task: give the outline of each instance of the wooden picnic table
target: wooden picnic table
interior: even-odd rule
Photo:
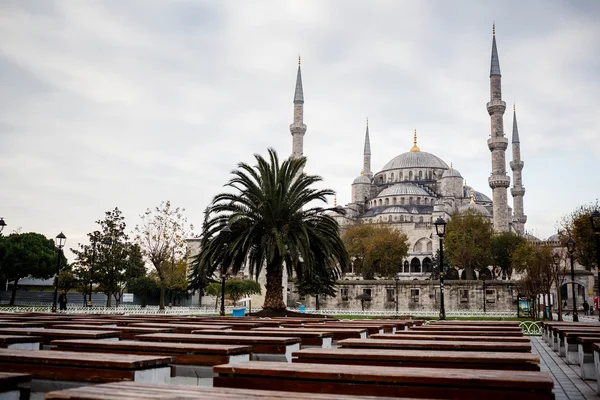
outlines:
[[[531,341],[529,337],[523,336],[469,336],[466,332],[464,336],[452,335],[438,335],[437,333],[431,332],[416,334],[410,331],[398,331],[394,334],[377,334],[369,336],[372,339],[397,340],[423,340],[446,341],[456,341],[479,342],[515,342],[530,343]]]
[[[12,373],[0,372],[0,398],[8,400],[11,399],[29,400],[30,396],[30,389],[26,386],[31,380],[31,374]]]
[[[119,332],[114,331],[80,330],[53,329],[35,328],[0,328],[0,334],[11,335],[22,335],[37,336],[42,338],[42,343],[48,345],[49,345],[52,340],[61,339],[108,339],[119,340]]]
[[[362,324],[335,324],[318,324],[308,323],[303,325],[293,324],[283,324],[282,326],[285,328],[303,328],[312,330],[317,329],[327,329],[333,331],[333,330],[348,329],[361,329],[366,330],[368,335],[379,333],[384,333],[384,327],[380,325]]]
[[[265,330],[237,330],[227,331],[207,330],[193,331],[192,334],[209,335],[243,336],[260,336],[283,337],[296,337],[300,338],[302,347],[307,346],[314,346],[326,348],[331,347],[333,335],[331,333],[327,332],[312,331],[307,329],[285,330],[281,328],[273,328]]]
[[[119,336],[120,340],[133,340],[138,334],[153,333],[172,333],[176,330],[173,328],[158,328],[131,326],[117,326],[108,328],[104,326],[92,325],[83,325],[69,324],[67,325],[55,325],[53,329],[62,329],[75,330],[80,329],[94,331],[103,330],[107,330],[119,332]]]
[[[347,339],[337,342],[338,347],[345,348],[370,348],[393,349],[408,349],[431,350],[477,351],[494,352],[531,352],[531,343],[495,342],[475,342],[453,341],[397,340],[365,339]]]
[[[39,350],[42,338],[38,336],[20,335],[0,335],[0,348],[11,348],[33,350]]]
[[[172,323],[134,323],[127,326],[136,327],[159,328],[169,328],[173,329],[177,333],[185,333],[189,334],[195,330],[203,330],[207,329],[218,330],[227,330],[231,329],[231,325],[218,325],[196,324],[188,324]]]
[[[396,334],[424,334],[447,335],[455,335],[482,336],[523,336],[523,332],[515,331],[481,330],[446,330],[442,329],[432,330],[418,330],[413,327],[406,331],[400,331]]]
[[[282,328],[276,328],[280,331],[286,332],[290,332],[292,337],[294,332],[300,330],[306,330],[312,332],[319,332],[330,333],[335,341],[346,339],[355,338],[359,339],[367,337],[367,330],[363,328],[342,328],[332,327],[334,328],[310,326],[310,328],[306,328],[302,326],[290,328],[286,327]],[[252,331],[270,331],[275,328],[268,328],[256,328]]]
[[[33,378],[40,379],[86,382],[103,382],[146,379],[152,376],[154,381],[166,382],[171,372],[169,365],[175,361],[172,357],[100,353],[87,353],[47,350],[27,351],[8,349],[0,349],[0,372],[29,373]]]
[[[292,362],[382,366],[408,367],[452,368],[531,371],[540,371],[540,360],[538,356],[530,353],[487,352],[473,351],[432,351],[412,350],[347,348],[327,349],[312,348],[300,350],[292,354]]]
[[[191,343],[199,343],[230,344],[251,346],[251,352],[256,359],[260,354],[274,354],[284,356],[286,360],[291,361],[291,353],[300,349],[301,338],[295,337],[252,336],[201,335],[193,334],[162,333],[160,334],[147,334],[139,335],[135,338],[141,341]]]
[[[215,366],[213,371],[219,374],[213,381],[214,387],[230,387],[256,389],[275,389],[291,391],[384,396],[400,396],[420,398],[440,398],[502,400],[509,398],[546,399],[554,399],[552,378],[546,372],[528,371],[515,371],[424,368],[326,364],[306,363],[265,363],[252,361],[247,363]]]
[[[488,331],[511,332],[516,332],[522,334],[522,330],[520,327],[508,326],[480,326],[472,325],[468,326],[464,325],[440,324],[431,324],[427,325],[411,327],[410,330],[419,331]]]
[[[155,385],[133,382],[121,382],[81,387],[47,393],[45,399],[50,400],[112,400],[116,399],[127,400],[137,400],[141,399],[150,400],[291,400],[409,400],[403,397],[380,397],[313,393],[289,392],[245,389],[220,388],[185,385]]]

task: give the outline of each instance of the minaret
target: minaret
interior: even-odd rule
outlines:
[[[298,60],[298,67],[294,98],[294,109],[293,122],[290,126],[290,131],[293,138],[292,149],[292,157],[298,158],[303,156],[303,138],[307,129],[306,125],[303,122],[303,107],[304,101],[302,84],[301,69],[300,65],[301,61],[299,55]]]
[[[492,172],[488,180],[489,185],[492,189],[493,193],[493,225],[495,230],[501,232],[505,232],[509,230],[509,221],[507,197],[507,189],[510,184],[510,178],[506,172],[506,161],[505,152],[508,146],[508,139],[504,136],[503,123],[503,115],[507,104],[502,100],[501,85],[501,76],[495,36],[495,24],[493,27],[493,35],[490,76],[490,102],[487,103],[487,109],[491,119],[491,136],[488,140],[488,146],[491,152],[492,160]]]
[[[524,164],[520,156],[520,144],[516,114],[516,107],[513,107],[513,121],[512,144],[512,160],[510,163],[510,167],[513,173],[513,186],[511,190],[513,201],[514,224],[517,232],[524,235],[524,226],[527,220],[527,217],[524,213],[523,199],[525,192],[525,188],[522,183],[522,171]]]
[[[361,175],[368,176],[366,177],[372,178],[373,174],[371,170],[371,154],[370,143],[369,130],[368,119],[367,117],[366,128],[365,141],[364,145],[363,162],[363,169]]]

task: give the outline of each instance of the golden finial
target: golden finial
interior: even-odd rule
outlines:
[[[369,123],[368,116],[366,119],[366,125],[368,128]]]
[[[363,176],[364,176],[364,171],[361,171],[360,175]]]
[[[302,65],[301,64],[301,58],[299,53],[298,55],[298,66]]]
[[[410,150],[410,152],[420,152],[420,148],[417,145],[417,137],[416,128],[414,131],[414,141],[413,146]]]
[[[475,204],[474,197],[474,191],[472,187],[470,190],[470,204]]]
[[[450,170],[453,170],[453,164],[451,161]]]
[[[493,23],[493,33],[494,37],[496,32],[495,31],[495,20]]]
[[[517,104],[513,103],[513,111],[516,112],[516,105]]]
[[[338,207],[337,206],[337,196],[338,195],[334,194],[334,208]]]

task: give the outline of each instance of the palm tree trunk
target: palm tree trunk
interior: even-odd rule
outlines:
[[[275,310],[285,310],[286,306],[283,300],[283,288],[282,284],[283,274],[282,258],[279,262],[275,261],[267,265],[266,280],[266,288],[265,301],[263,307],[264,309]]]

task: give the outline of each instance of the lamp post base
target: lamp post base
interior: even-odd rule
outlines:
[[[440,312],[439,316],[439,320],[446,320],[446,317],[445,312],[441,311],[443,312]]]
[[[87,307],[92,307],[92,302],[90,301],[87,302]]]
[[[53,305],[51,309],[51,312],[56,313],[57,311],[56,305]]]
[[[573,322],[579,322],[578,314],[575,310],[573,313]]]

